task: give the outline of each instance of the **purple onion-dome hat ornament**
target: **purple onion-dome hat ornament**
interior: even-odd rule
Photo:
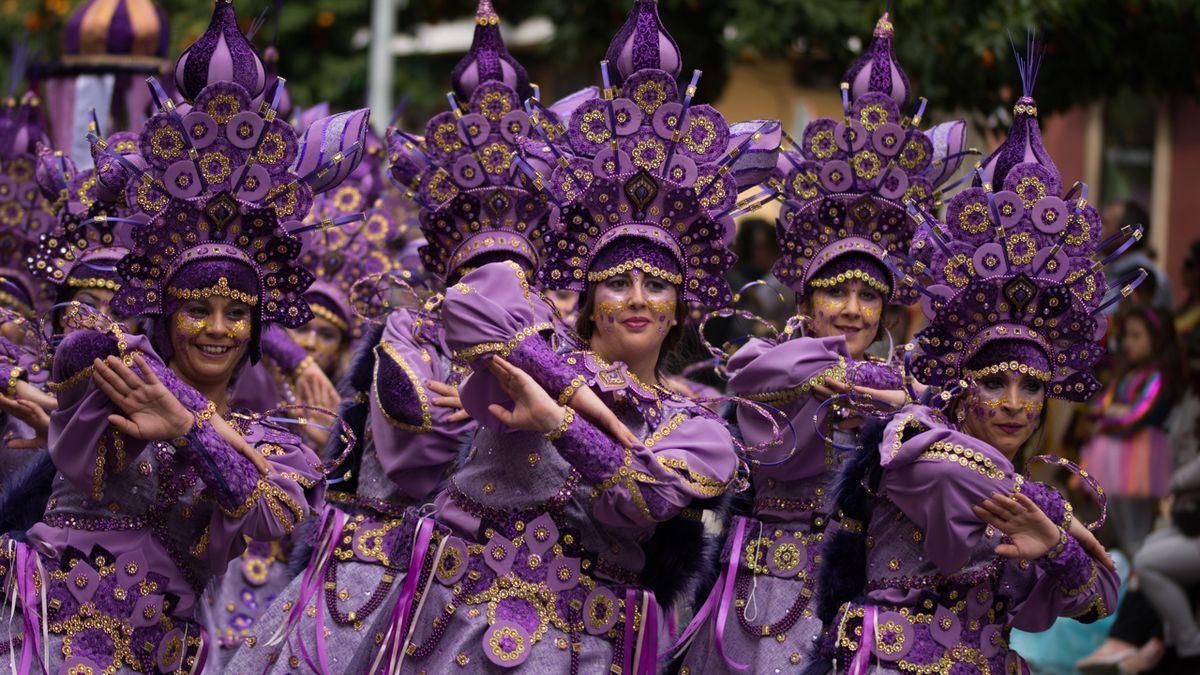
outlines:
[[[124,191],[134,222],[131,251],[117,266],[124,282],[114,300],[114,309],[123,315],[165,317],[184,299],[218,294],[243,300],[254,307],[257,331],[268,321],[295,328],[313,318],[304,294],[314,279],[299,261],[302,245],[297,234],[361,220],[361,214],[312,223],[303,223],[316,195],[336,187],[359,163],[369,114],[366,109],[338,114],[312,123],[300,140],[291,126],[276,115],[281,78],[267,95],[268,104],[255,108],[250,102],[264,90],[265,74],[258,55],[237,26],[232,0],[217,0],[208,30],[180,56],[174,71],[178,88],[190,103],[180,105],[168,97],[155,79],[148,80],[158,109],[138,134],[139,158],[145,166],[114,152],[108,154],[129,171]]]
[[[548,193],[537,187],[529,172],[531,164],[549,169],[533,151],[529,139],[531,121],[521,102],[531,88],[524,68],[508,54],[499,33],[499,20],[488,0],[480,0],[476,16],[476,28],[472,46],[453,71],[453,92],[448,94],[451,110],[434,116],[427,123],[424,139],[394,129],[389,139],[390,179],[419,208],[422,233],[427,242],[420,254],[426,271],[443,283],[480,256],[503,255],[527,260],[531,269],[538,267],[541,233],[551,209]]]
[[[1030,42],[1026,58],[1016,55],[1024,86],[1009,136],[975,171],[975,185],[957,193],[948,203],[944,219],[935,217],[927,205],[915,199],[908,202],[909,211],[923,226],[911,245],[911,257],[919,266],[915,288],[922,293],[921,306],[931,323],[916,336],[919,352],[913,360],[915,377],[926,384],[940,387],[1010,369],[1033,375],[1046,383],[1048,396],[1075,401],[1089,400],[1101,387],[1091,371],[1104,352],[1102,338],[1107,324],[1100,311],[1128,294],[1146,277],[1143,269],[1117,280],[1105,280],[1103,268],[1141,237],[1141,226],[1127,226],[1103,242],[1098,211],[1087,202],[1087,184],[1077,183],[1064,191],[1061,177],[1042,145],[1032,93],[1042,56],[1036,43]]]
[[[915,302],[919,294],[901,282],[912,266],[900,258],[885,262],[885,258],[905,255],[918,223],[903,207],[906,200],[928,207],[933,204],[936,189],[956,171],[964,155],[965,123],[955,121],[924,132],[919,127],[926,100],[917,101],[910,115],[911,86],[893,51],[893,25],[887,12],[877,22],[870,47],[847,69],[841,86],[843,119],[820,118],[807,123],[799,144],[788,137],[791,147],[780,154],[779,170],[786,198],[777,220],[777,237],[782,253],[772,272],[803,297],[816,288],[831,286],[854,278],[880,291],[889,302],[907,304]]]
[[[42,194],[37,181],[37,147],[50,143],[39,121],[40,100],[32,91],[17,99],[11,89],[0,110],[0,304],[27,318],[33,318],[43,307],[47,299],[40,284],[31,276],[27,260],[35,252],[40,235],[53,227],[55,220],[53,203]],[[21,66],[14,66],[10,87],[14,87],[23,76]],[[21,62],[23,50],[18,50],[16,61]]]
[[[736,201],[739,192],[767,181],[777,159],[780,126],[776,121],[757,121],[731,125],[711,105],[692,105],[701,71],[696,71],[682,93],[678,81],[682,62],[678,47],[663,25],[654,0],[637,0],[601,64],[603,88],[582,92],[547,108],[534,100],[536,128],[554,168],[547,182],[561,211],[544,238],[545,261],[538,272],[538,282],[545,288],[586,292],[591,284],[635,268],[678,285],[684,302],[714,309],[730,303],[733,294],[724,276],[737,257],[727,248],[734,233],[734,218],[778,196],[775,189],[752,196],[753,207]]]

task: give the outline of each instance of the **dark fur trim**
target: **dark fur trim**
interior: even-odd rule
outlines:
[[[40,521],[45,511],[48,500],[51,495],[56,469],[48,453],[40,452],[36,458],[32,458],[6,480],[0,495],[0,533],[6,533],[15,538],[23,540],[25,530]]]
[[[292,546],[288,554],[287,568],[290,577],[294,578],[304,572],[315,550],[316,538],[319,533],[319,526],[321,519],[319,515],[313,515],[300,522],[291,535]]]
[[[370,411],[369,400],[376,361],[375,347],[380,343],[386,322],[381,321],[365,327],[357,350],[350,362],[339,386],[343,399],[338,412],[342,419],[355,435],[355,444],[343,464],[327,479],[340,481],[336,486],[336,491],[354,493],[357,488],[358,471],[364,446],[364,439]],[[331,434],[330,440],[323,453],[328,460],[335,457],[343,450],[336,435]]]

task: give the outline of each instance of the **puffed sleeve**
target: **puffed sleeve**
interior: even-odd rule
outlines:
[[[554,310],[530,286],[524,270],[514,261],[502,261],[484,265],[464,276],[461,282],[447,289],[441,311],[447,345],[456,359],[469,363],[476,370],[472,376],[474,396],[463,396],[464,407],[479,423],[493,430],[500,430],[502,425],[487,412],[487,404],[508,400],[487,369],[480,366],[486,357],[499,355],[528,373],[555,399],[567,398],[582,382],[576,369],[569,367],[547,341],[554,328]]]
[[[1020,569],[1019,564],[1011,563],[1005,573],[1034,574],[1035,581],[1025,598],[1014,604],[1011,613],[1011,624],[1020,629],[1033,632],[1046,631],[1057,617],[1069,617],[1087,623],[1104,618],[1116,607],[1119,578],[1117,574],[1092,558],[1074,538],[1064,532],[1059,544],[1045,555],[1032,562],[1032,571]],[[1025,482],[1021,489],[1052,520],[1060,524],[1070,509],[1058,491],[1036,482]]]
[[[747,342],[728,361],[727,370],[730,375],[729,391],[733,394],[780,410],[791,423],[790,428],[772,412],[782,431],[777,435],[770,422],[762,413],[745,404],[739,405],[736,418],[746,444],[757,446],[776,438],[779,449],[767,448],[761,451],[769,459],[777,454],[786,455],[793,446],[797,449],[786,462],[760,468],[764,475],[790,480],[815,476],[827,470],[823,445],[813,418],[822,403],[810,394],[813,384],[826,376],[845,380],[848,355],[844,336],[824,338],[801,337],[775,344],[756,338]]]
[[[722,494],[736,473],[737,459],[730,434],[723,423],[706,417],[692,417],[680,411],[645,439],[642,446],[627,449],[586,420],[576,416],[564,430],[551,434],[555,448],[593,486],[592,509],[597,520],[613,527],[641,527],[673,518],[694,499],[713,497]]]
[[[446,381],[449,375],[437,346],[418,339],[416,322],[432,320],[408,310],[400,310],[390,314],[375,353],[375,368],[370,395],[370,422],[374,447],[382,467],[391,480],[407,494],[416,499],[424,498],[435,489],[445,474],[446,467],[454,460],[475,424],[470,420],[454,422],[447,420],[455,411],[450,408],[432,405],[426,384],[428,380]]]
[[[286,374],[293,376],[297,375],[300,368],[305,365],[309,356],[307,350],[295,342],[288,334],[284,328],[272,322],[264,329],[260,345],[263,356],[270,360]]]
[[[214,510],[208,529],[208,557],[217,573],[223,571],[228,561],[240,554],[246,538],[264,541],[277,540],[292,532],[296,525],[319,510],[324,500],[325,483],[318,457],[293,434],[254,419],[243,438],[264,456],[271,469],[266,475],[260,474],[251,461],[236,450],[206,422],[198,424],[183,438],[175,442],[176,449],[194,466],[219,507]]]
[[[110,428],[106,418],[115,411],[115,406],[91,381],[94,359],[117,356],[127,359],[126,363],[132,366],[132,356],[136,353],[144,354],[148,365],[160,373],[166,369],[149,348],[148,342],[140,336],[81,329],[68,334],[59,345],[55,353],[49,390],[57,396],[58,408],[52,413],[48,433],[49,454],[57,469],[75,488],[95,499],[99,500],[109,479],[142,453],[146,445],[144,441],[128,437]]]
[[[1010,494],[1020,479],[1016,476],[1011,463],[1000,451],[983,442],[954,430],[935,412],[922,406],[907,406],[900,411],[886,427],[879,450],[883,473],[879,484],[880,492],[890,500],[924,532],[924,547],[931,560],[947,575],[960,570],[983,538],[986,525],[971,508],[994,493]]]

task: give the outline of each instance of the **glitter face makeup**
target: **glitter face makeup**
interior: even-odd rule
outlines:
[[[677,323],[678,291],[674,285],[655,276],[645,274],[640,270],[634,269],[597,283],[593,286],[594,300],[592,319],[596,329],[592,336],[593,348],[610,360],[656,362],[666,336]]]
[[[845,336],[851,357],[861,359],[877,334],[884,306],[884,297],[880,292],[857,279],[849,279],[831,287],[814,289],[809,299],[812,315],[810,325],[811,334],[816,337]]]
[[[215,295],[211,297],[187,301],[170,317],[171,341],[175,353],[171,365],[185,380],[194,385],[228,382],[247,351],[252,335],[251,306],[239,301]]]
[[[1007,371],[985,377],[971,384],[961,399],[961,417],[963,430],[998,449],[1011,458],[1031,436],[1039,424],[1045,401],[1045,384],[1033,376],[1016,372]]]
[[[298,329],[288,329],[288,333],[297,344],[306,349],[320,367],[327,375],[334,376],[345,338],[345,333],[331,322],[321,317],[316,317]]]

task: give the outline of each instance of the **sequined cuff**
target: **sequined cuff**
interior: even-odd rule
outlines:
[[[1096,586],[1098,571],[1096,563],[1075,538],[1060,530],[1059,542],[1049,551],[1037,561],[1042,568],[1056,579],[1059,587],[1069,598],[1092,591]]]
[[[562,357],[552,349],[546,339],[539,335],[533,335],[518,344],[509,354],[508,359],[512,364],[525,371],[547,391],[551,397],[559,400],[560,405],[565,405],[564,396],[568,400],[578,386],[572,388],[576,372],[567,365]]]
[[[563,426],[546,435],[562,457],[568,461],[587,482],[597,483],[613,475],[623,467],[625,454],[623,448],[603,432],[586,420],[574,414],[573,409],[567,408],[568,414]],[[551,434],[557,435],[551,439]]]
[[[222,437],[207,419],[201,420],[201,412],[197,417],[197,422],[187,434],[171,441],[177,452],[195,468],[208,489],[212,491],[218,504],[226,511],[232,510],[245,501],[253,491],[259,478],[258,470],[250,460],[243,456]]]

